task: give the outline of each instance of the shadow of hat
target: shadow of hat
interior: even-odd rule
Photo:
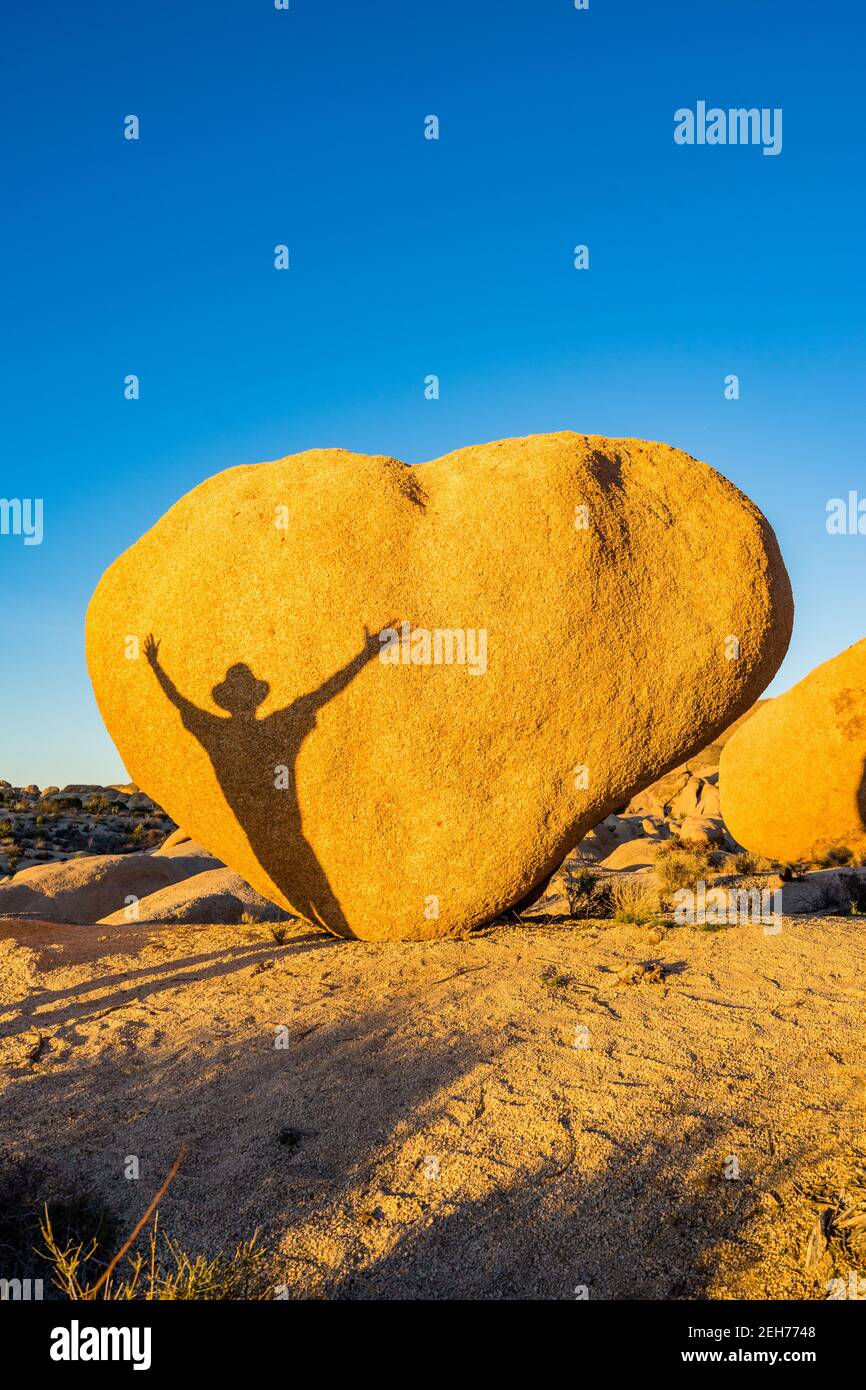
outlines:
[[[270,688],[268,682],[257,679],[246,664],[234,664],[227,672],[223,681],[214,686],[211,693],[214,700],[220,707],[230,712],[256,709],[266,697]]]

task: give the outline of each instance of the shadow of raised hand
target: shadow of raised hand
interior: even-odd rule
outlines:
[[[160,642],[150,632],[144,640],[144,655],[164,694],[179,713],[183,725],[205,748],[227,803],[244,831],[252,851],[264,872],[298,915],[343,937],[352,933],[314,851],[303,833],[295,770],[301,745],[316,726],[318,711],[342,691],[383,648],[383,632],[396,629],[396,621],[373,632],[365,626],[362,648],[330,677],[283,708],[261,718],[256,714],[271,689],[266,681],[258,679],[244,662],[232,665],[211,692],[215,703],[227,713],[223,716],[201,708],[180,692],[159,661]]]

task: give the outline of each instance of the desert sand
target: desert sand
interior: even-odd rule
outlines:
[[[846,1191],[864,1145],[863,1016],[866,936],[857,918],[786,918],[778,936],[751,925],[711,932],[672,926],[658,942],[642,927],[566,921],[561,900],[550,898],[522,923],[501,923],[464,939],[425,943],[341,942],[297,923],[279,946],[267,926],[76,926],[0,921],[0,1093],[3,1167],[30,1166],[41,1193],[84,1193],[114,1214],[124,1232],[139,1218],[185,1140],[188,1154],[160,1211],[160,1224],[193,1251],[227,1249],[259,1228],[266,1243],[288,1256],[290,1295],[343,1299],[466,1298],[627,1299],[826,1298],[828,1279],[846,1276],[851,1260],[833,1244],[807,1267],[807,1242],[823,1203]],[[140,1158],[139,1182],[122,1176],[128,1155]]]

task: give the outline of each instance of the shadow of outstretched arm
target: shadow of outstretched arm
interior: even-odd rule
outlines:
[[[152,634],[148,634],[144,644],[144,654],[161,688],[171,702],[179,712],[184,726],[197,737],[201,737],[202,730],[216,724],[221,724],[226,722],[207,711],[201,709],[181,694],[171,679],[159,663],[158,654],[160,643],[155,640]]]
[[[277,711],[274,718],[300,706],[311,712],[315,712],[345,688],[367,663],[375,657],[381,649],[380,632],[396,626],[394,622],[372,633],[365,626],[365,639],[362,648],[353,658],[315,689],[301,697],[285,710]]]

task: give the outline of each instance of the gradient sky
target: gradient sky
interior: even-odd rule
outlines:
[[[791,649],[772,692],[865,635],[866,535],[828,536],[826,500],[865,488],[863,7],[843,2],[594,0],[581,12],[569,0],[293,1],[287,13],[268,0],[151,0],[147,3],[46,3],[8,8],[4,19],[2,276],[5,307],[1,497],[43,497],[46,529],[41,547],[0,536],[0,775],[15,783],[109,782],[125,775],[94,704],[83,658],[83,612],[103,569],[186,491],[219,469],[328,445],[420,461],[473,442],[556,429],[665,440],[711,463],[749,494],[773,522],[792,578],[798,610]],[[677,147],[673,112],[697,104],[783,108],[783,151],[775,158],[754,147]],[[273,270],[275,244],[290,245],[291,271]],[[574,244],[590,245],[590,271],[573,270]],[[123,139],[123,116],[140,116],[141,140]],[[124,400],[126,374],[140,375],[141,400]],[[426,374],[440,375],[441,400],[424,400]],[[724,400],[726,374],[740,375],[741,399]],[[440,118],[440,141],[423,139],[424,116]]]

